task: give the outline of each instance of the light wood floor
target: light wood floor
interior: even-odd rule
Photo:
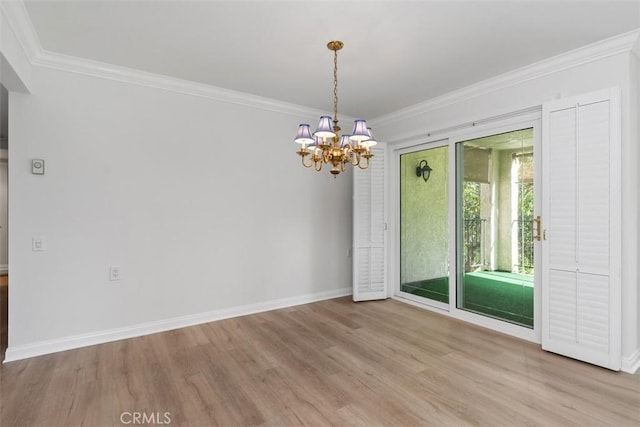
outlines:
[[[169,411],[171,425],[209,426],[284,425],[491,426],[640,426],[640,375],[617,373],[542,351],[538,346],[391,300],[353,304],[348,298],[342,298],[207,324],[199,326],[4,364],[0,369],[2,377],[1,426],[120,426],[122,412],[141,412],[158,417]],[[132,421],[127,413],[122,420]]]

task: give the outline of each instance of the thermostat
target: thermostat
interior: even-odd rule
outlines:
[[[32,162],[32,174],[37,174],[44,175],[44,160],[40,159],[33,159]]]

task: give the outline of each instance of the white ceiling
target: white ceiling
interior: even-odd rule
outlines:
[[[332,53],[325,47],[328,40],[339,39],[346,43],[338,58],[340,110],[350,116],[372,119],[485,79],[587,44],[640,27],[640,1],[427,1],[325,2],[317,1],[261,2],[239,1],[43,1],[26,0],[26,6],[43,48],[49,51],[85,58],[226,88],[324,110],[332,111]]]

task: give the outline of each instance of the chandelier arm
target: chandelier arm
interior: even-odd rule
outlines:
[[[331,152],[330,148],[326,148],[328,149],[323,150],[323,162],[325,163],[329,163],[331,160]]]
[[[352,150],[352,154],[351,161],[352,166],[358,166],[360,163],[361,158],[360,157],[360,152],[355,150]]]
[[[345,163],[354,164],[352,163],[353,153],[353,147],[349,144],[347,143],[342,149],[343,156],[343,160]]]
[[[314,169],[319,172],[320,171],[321,171],[323,165],[323,161],[316,160]]]
[[[342,154],[342,160],[344,163],[349,162],[350,164],[351,153],[349,149],[345,147],[341,150]]]
[[[369,161],[370,157],[366,156],[365,155],[366,161],[365,167],[364,165],[363,167],[360,161],[359,160],[357,167],[363,170],[364,170],[368,168],[369,166]]]
[[[302,163],[305,168],[311,168],[309,167],[313,166],[313,162],[310,158],[311,161],[308,165],[305,161],[306,156],[301,156]]]

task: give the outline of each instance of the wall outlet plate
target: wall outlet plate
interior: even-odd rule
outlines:
[[[40,159],[32,159],[32,174],[40,175],[44,175],[45,168],[45,164],[44,160]]]
[[[109,280],[112,281],[117,281],[121,280],[121,270],[119,266],[111,266],[109,272]]]
[[[36,236],[32,237],[32,251],[36,252],[43,251],[46,249],[46,240],[44,236]]]

